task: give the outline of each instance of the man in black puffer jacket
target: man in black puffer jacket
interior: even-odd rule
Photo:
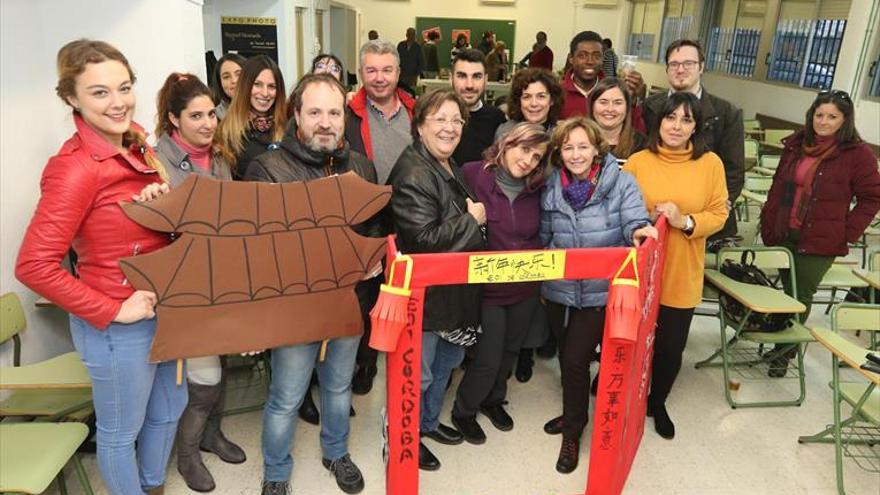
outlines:
[[[344,137],[345,113],[345,91],[336,79],[326,74],[304,76],[293,94],[294,117],[279,148],[264,153],[251,162],[244,180],[281,183],[312,180],[353,171],[369,182],[376,183],[376,172],[371,162],[361,154],[351,151]],[[288,494],[293,461],[291,455],[295,417],[302,402],[307,393],[320,342],[301,345],[276,348],[272,352],[272,379],[264,416],[262,447],[264,462],[263,494]],[[345,493],[359,493],[364,487],[363,476],[349,456],[347,443],[349,435],[350,388],[360,336],[329,340],[325,359],[318,367],[322,404],[321,438],[324,466],[334,474],[338,485]],[[369,322],[368,312],[374,304],[378,293],[378,276],[355,286],[366,326]],[[378,237],[383,235],[381,223],[377,216],[352,229],[362,236]]]

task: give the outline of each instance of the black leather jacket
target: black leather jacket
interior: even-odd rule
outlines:
[[[397,248],[404,253],[434,253],[479,251],[485,249],[485,240],[482,232],[474,217],[467,212],[466,198],[476,199],[468,189],[457,167],[452,165],[452,177],[418,142],[404,149],[391,172],[387,183],[393,188],[391,201],[393,224],[397,237]],[[427,288],[424,308],[423,329],[430,331],[453,330],[466,326],[480,324],[480,285],[447,285]]]

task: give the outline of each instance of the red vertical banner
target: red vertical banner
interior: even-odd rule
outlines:
[[[425,288],[415,288],[407,302],[406,313],[406,324],[401,334],[395,350],[386,354],[387,404],[387,426],[386,493],[390,495],[405,494],[417,494],[419,477],[418,466],[420,402],[420,380],[423,307]]]

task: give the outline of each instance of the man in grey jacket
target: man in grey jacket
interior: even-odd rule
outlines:
[[[728,195],[728,206],[732,205],[743,189],[745,174],[744,135],[742,111],[729,102],[706,91],[701,82],[705,59],[702,47],[696,41],[681,39],[671,43],[666,50],[667,75],[670,86],[669,92],[652,95],[643,103],[643,116],[649,132],[657,126],[658,119],[663,117],[658,114],[667,96],[675,92],[690,92],[696,95],[700,102],[704,121],[703,129],[709,149],[719,155],[724,165]],[[737,234],[736,216],[731,207],[728,219],[722,230],[710,237],[709,241]]]

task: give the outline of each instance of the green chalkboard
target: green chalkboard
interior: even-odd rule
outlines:
[[[440,68],[450,68],[450,52],[455,40],[452,36],[453,31],[462,30],[469,30],[472,48],[477,48],[485,31],[493,31],[496,35],[496,40],[504,41],[510,53],[510,59],[516,60],[519,52],[515,51],[515,37],[516,21],[510,20],[466,19],[451,18],[417,17],[416,22],[417,37],[421,38],[423,31],[439,28],[441,35],[441,39],[438,45],[439,64]]]

